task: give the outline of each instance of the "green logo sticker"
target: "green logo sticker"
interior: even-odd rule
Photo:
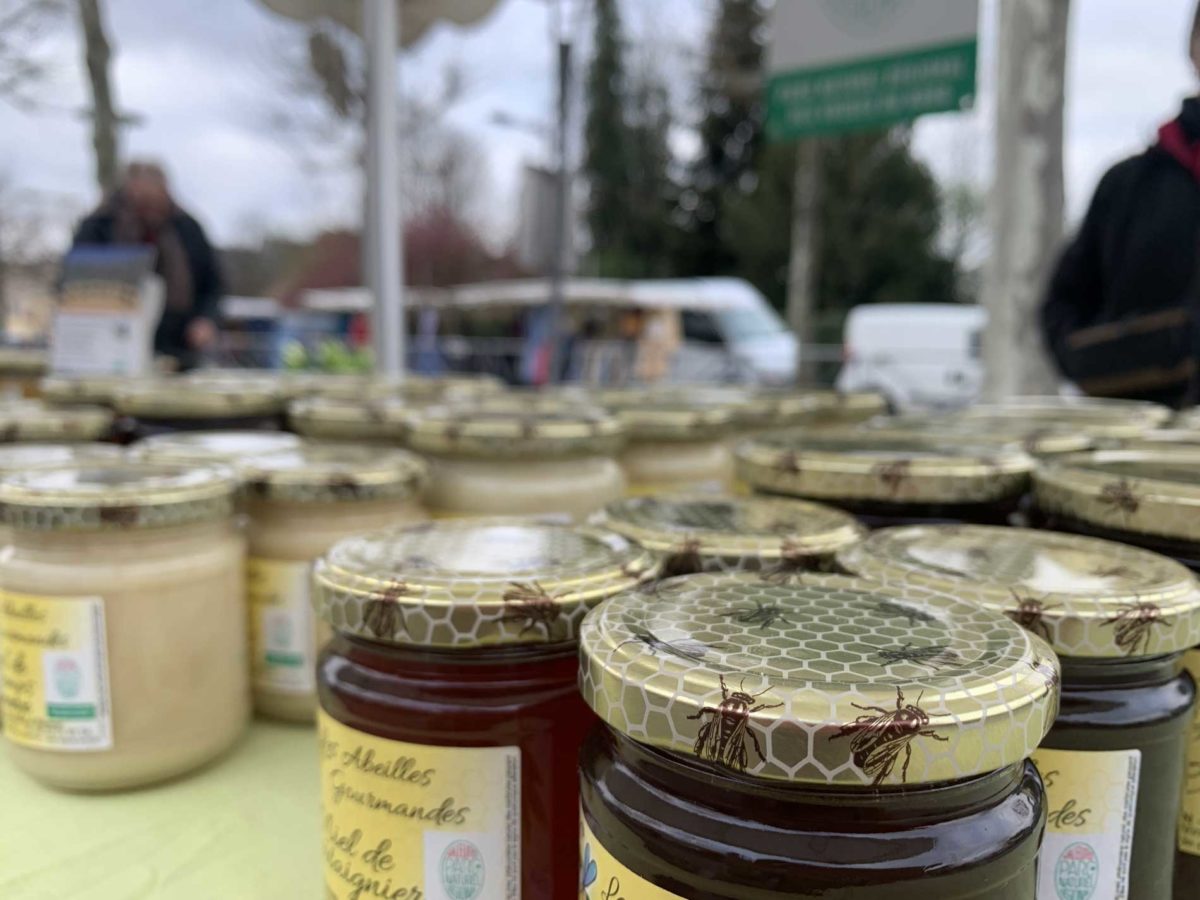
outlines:
[[[77,662],[69,658],[61,658],[54,663],[53,670],[53,677],[55,686],[62,699],[71,700],[78,696],[82,685],[82,672]]]
[[[446,895],[453,900],[477,900],[481,893],[485,882],[485,867],[482,853],[476,845],[466,840],[456,840],[447,846],[441,855],[440,872],[442,887]]]
[[[1096,852],[1090,845],[1083,843],[1074,843],[1065,848],[1060,855],[1055,867],[1055,886],[1059,900],[1090,900],[1096,890],[1099,874],[1099,862]]]

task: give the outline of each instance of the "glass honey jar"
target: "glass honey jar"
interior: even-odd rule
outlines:
[[[654,571],[650,555],[618,535],[598,530],[503,519],[446,521],[340,541],[317,565],[313,582],[317,611],[335,634],[319,658],[318,683],[326,896],[342,900],[364,897],[572,897],[578,886],[578,752],[593,719],[577,689],[579,624],[588,609],[616,593],[641,585]]]
[[[1037,853],[1046,815],[1042,783],[1027,758],[1049,728],[1057,708],[1058,665],[1048,645],[1001,616],[932,591],[896,590],[838,576],[801,574],[779,583],[753,573],[691,575],[661,582],[653,593],[623,593],[589,615],[582,629],[580,687],[601,720],[582,750],[581,896],[701,900],[866,900],[933,897],[943,900],[1031,900]]]
[[[775,578],[785,578],[793,572],[828,570],[836,553],[861,540],[866,531],[852,516],[834,508],[810,502],[778,498],[675,494],[671,495],[625,498],[610,504],[594,518],[594,523],[630,538],[657,555],[662,561],[661,578],[704,572],[758,571]]]
[[[1012,528],[932,527],[885,529],[838,556],[845,569],[884,583],[948,591],[988,609],[1004,613],[1050,643],[1062,658],[1062,705],[1056,723],[1034,757],[1046,781],[1050,802],[1050,822],[1042,854],[1038,897],[1085,896],[1156,900],[1170,899],[1185,753],[1194,718],[1195,682],[1184,670],[1183,654],[1200,635],[1200,589],[1193,574],[1177,562],[1138,548],[1082,536]]]

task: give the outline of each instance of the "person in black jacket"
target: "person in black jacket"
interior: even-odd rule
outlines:
[[[202,353],[214,343],[217,335],[215,321],[222,292],[222,278],[217,257],[200,224],[174,202],[162,167],[152,163],[133,163],[128,167],[120,187],[80,224],[74,237],[73,245],[148,245],[157,250],[157,272],[165,283],[165,303],[154,341],[155,352],[175,359],[180,369],[192,368]]]
[[[1092,395],[1154,400],[1178,407],[1195,403],[1200,356],[1200,97],[1186,100],[1178,117],[1161,128],[1157,142],[1143,153],[1117,164],[1101,179],[1081,229],[1063,255],[1052,278],[1042,309],[1042,327],[1048,346],[1064,375]],[[1200,10],[1192,34],[1192,57],[1200,70]]]

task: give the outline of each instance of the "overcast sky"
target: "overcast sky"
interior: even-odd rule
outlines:
[[[166,160],[181,198],[224,244],[272,229],[297,234],[355,221],[358,189],[354,173],[341,166],[312,167],[311,156],[296,149],[296,138],[271,126],[279,106],[286,51],[296,46],[297,30],[249,0],[109,0],[111,34],[117,49],[116,88],[121,106],[143,120],[127,133],[127,153]],[[1150,141],[1158,124],[1171,116],[1196,82],[1183,48],[1195,0],[1074,0],[1067,140],[1069,206],[1073,218],[1079,215],[1104,168]],[[552,103],[549,29],[544,0],[503,0],[485,23],[467,30],[440,28],[409,53],[401,67],[406,84],[419,91],[449,65],[458,64],[466,76],[466,92],[449,114],[452,123],[475,139],[488,158],[488,201],[481,222],[498,237],[509,231],[522,161],[540,157],[544,142],[536,136],[493,125],[496,110],[531,120],[547,118]],[[79,49],[71,31],[50,44],[55,76],[42,92],[47,108],[33,116],[0,105],[0,174],[53,199],[57,210],[84,209],[95,201],[86,125],[75,112],[86,104]],[[917,150],[944,179],[986,179],[992,102],[994,0],[984,0],[984,42],[979,109],[969,115],[933,117],[918,125]],[[627,23],[637,48],[655,47],[684,105],[689,99],[687,83],[696,70],[714,0],[626,0]]]

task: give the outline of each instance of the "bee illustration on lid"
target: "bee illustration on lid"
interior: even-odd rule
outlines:
[[[872,468],[872,473],[888,490],[891,496],[896,497],[905,483],[910,479],[912,464],[910,460],[898,460],[890,463],[881,463]]]
[[[880,600],[875,605],[875,611],[884,616],[891,618],[903,618],[907,620],[909,627],[914,627],[919,624],[930,624],[936,621],[934,616],[923,610],[890,600]]]
[[[782,472],[794,476],[799,476],[802,472],[802,468],[798,454],[794,451],[787,451],[780,456],[776,463],[775,468]]]
[[[379,595],[365,604],[363,615],[364,625],[375,637],[384,640],[392,640],[398,632],[407,633],[407,625],[403,608],[398,601],[409,594],[409,587],[401,582],[392,582]]]
[[[331,474],[327,480],[328,487],[336,494],[341,496],[356,497],[361,486],[359,481],[353,476],[348,473],[343,472]]]
[[[698,538],[688,538],[668,553],[664,561],[660,578],[666,579],[679,576],[699,573],[703,571],[704,565],[701,555],[702,543]]]
[[[1115,625],[1115,640],[1118,647],[1130,656],[1146,653],[1149,649],[1155,626],[1169,626],[1170,622],[1162,616],[1162,611],[1157,605],[1150,603],[1136,603],[1121,608],[1115,616],[1105,621],[1104,625]]]
[[[671,641],[662,639],[648,631],[640,629],[633,629],[633,637],[621,643],[614,649],[614,653],[629,644],[638,644],[654,655],[662,654],[690,662],[697,663],[704,661],[712,650],[719,649],[715,646],[710,646],[698,641],[688,640]]]
[[[1014,590],[1010,591],[1017,602],[1016,608],[1011,610],[1005,610],[1005,614],[1017,624],[1047,641],[1052,642],[1052,635],[1049,627],[1044,619],[1046,612],[1057,607],[1057,605],[1046,605],[1044,598],[1024,597]]]
[[[838,740],[845,737],[851,737],[852,757],[854,764],[873,780],[873,785],[881,785],[892,773],[901,753],[905,756],[901,774],[901,783],[906,782],[912,752],[910,743],[918,737],[927,737],[942,742],[948,742],[947,738],[929,729],[929,715],[920,708],[921,694],[915,704],[906,704],[902,690],[897,686],[897,700],[895,710],[852,704],[855,708],[873,714],[860,716],[853,722],[841,728],[830,740]]]
[[[1116,482],[1105,485],[1101,490],[1099,497],[1100,503],[1123,515],[1127,518],[1137,513],[1140,507],[1141,501],[1138,495],[1134,491],[1131,483],[1126,479],[1122,479]]]
[[[101,506],[98,513],[100,522],[104,524],[120,527],[132,527],[138,523],[140,514],[138,507],[129,505],[114,505],[112,506]]]
[[[1110,566],[1100,565],[1090,571],[1088,574],[1102,578],[1131,578],[1136,577],[1138,573],[1130,567],[1123,565],[1118,565]]]
[[[1061,676],[1057,669],[1046,660],[1042,660],[1037,662],[1029,662],[1028,664],[1032,671],[1036,672],[1044,677],[1050,690],[1057,690],[1061,682]]]
[[[519,624],[523,626],[518,637],[523,637],[531,631],[542,630],[547,641],[551,639],[553,627],[561,617],[563,609],[557,602],[558,598],[550,594],[537,582],[530,583],[512,583],[502,597],[507,609],[499,618],[499,622]]]
[[[763,580],[772,583],[786,583],[794,576],[802,575],[808,569],[808,558],[803,549],[794,539],[787,538],[781,544],[779,561],[775,565],[763,570],[761,576]]]
[[[539,424],[537,420],[532,418],[525,418],[519,422],[520,436],[527,441],[537,436]]]
[[[876,657],[881,668],[906,663],[936,671],[957,665],[961,660],[959,654],[943,644],[918,647],[909,642],[899,648],[886,648],[877,652]]]
[[[780,707],[784,704],[761,704],[757,702],[770,688],[756,695],[745,692],[743,680],[737,691],[729,691],[723,675],[719,675],[723,701],[716,707],[706,706],[688,719],[702,721],[693,750],[701,759],[719,764],[736,771],[745,771],[749,763],[749,747],[752,746],[760,761],[766,762],[758,739],[750,727],[750,717],[759,712]]]
[[[786,618],[786,610],[781,606],[774,604],[765,604],[759,600],[754,600],[752,609],[733,609],[724,611],[720,614],[742,624],[754,624],[759,626],[759,630],[763,631],[779,622],[788,625],[794,624]]]

